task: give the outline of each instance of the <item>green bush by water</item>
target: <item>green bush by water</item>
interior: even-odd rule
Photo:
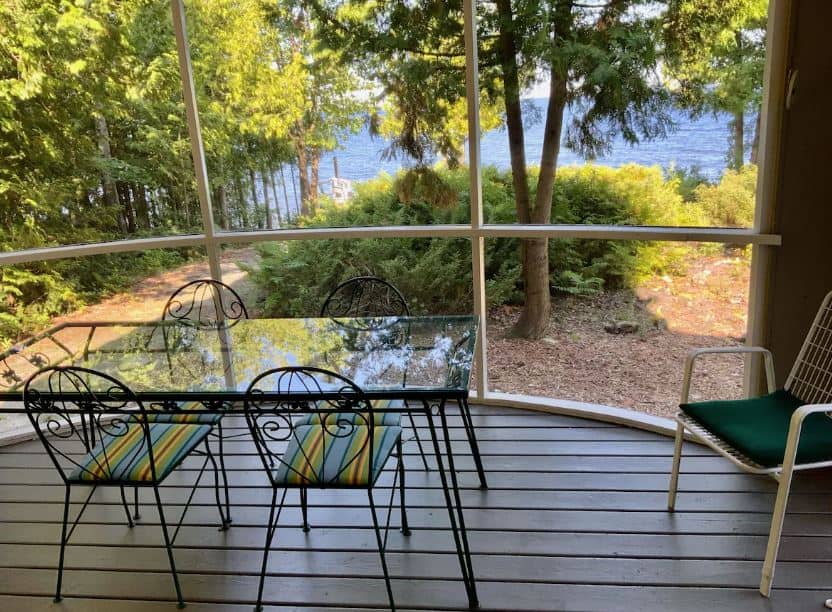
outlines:
[[[263,308],[269,316],[309,316],[317,313],[326,296],[341,280],[358,275],[375,275],[391,280],[399,287],[416,313],[472,312],[471,248],[468,239],[426,238],[389,238],[353,240],[290,241],[259,246],[263,262],[253,275],[267,297]],[[742,213],[753,200],[753,168],[724,179],[718,186],[699,185],[687,202],[682,196],[684,176],[665,177],[660,168],[629,165],[618,168],[589,165],[559,168],[553,199],[551,223],[568,224],[698,226],[726,225],[729,220],[742,224]],[[464,224],[469,222],[469,199],[467,169],[427,171],[396,176],[384,175],[358,186],[356,198],[347,206],[323,205],[315,217],[304,222],[304,227],[351,227],[393,225]],[[587,295],[608,288],[631,286],[644,276],[680,272],[695,247],[677,243],[569,239],[549,241],[551,291]],[[518,239],[486,239],[485,265],[489,305],[522,302],[522,279]],[[487,223],[515,223],[516,217],[511,174],[487,167],[483,172],[483,213]]]

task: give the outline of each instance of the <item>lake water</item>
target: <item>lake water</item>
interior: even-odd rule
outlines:
[[[693,121],[681,112],[675,116],[675,128],[664,138],[631,146],[619,137],[614,141],[609,155],[595,159],[595,163],[614,166],[630,163],[668,167],[672,165],[683,168],[697,167],[700,172],[712,180],[718,179],[725,169],[729,132],[729,117],[708,115]],[[340,176],[355,182],[373,178],[382,172],[392,174],[413,163],[405,159],[383,160],[383,154],[388,145],[386,140],[372,137],[364,130],[347,138],[339,150],[326,154],[321,161],[320,180],[324,192],[329,193],[329,181],[334,175],[333,157],[337,158]],[[483,135],[481,139],[482,163],[506,170],[511,166],[506,129],[497,129]],[[543,121],[526,127],[525,136],[527,164],[534,165],[539,163],[543,137]],[[558,166],[581,164],[587,161],[568,149],[561,148]],[[528,100],[544,117],[547,99]],[[747,127],[747,134],[751,134],[752,124]],[[285,203],[281,202],[281,209],[285,210]]]

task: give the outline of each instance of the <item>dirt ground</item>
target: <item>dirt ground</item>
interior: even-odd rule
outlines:
[[[548,334],[537,342],[510,337],[510,330],[519,315],[519,308],[499,307],[492,312],[487,327],[490,386],[492,390],[582,401],[626,408],[666,417],[676,412],[685,355],[697,347],[736,345],[744,335],[749,268],[747,259],[731,255],[699,257],[689,263],[686,276],[656,277],[633,291],[608,292],[594,297],[557,297],[554,301]],[[145,320],[158,318],[169,295],[184,282],[209,275],[207,262],[195,262],[142,280],[129,290],[54,321]],[[702,361],[695,375],[692,393],[693,399],[738,397],[742,386],[742,360],[736,357],[716,357]],[[257,289],[238,264],[256,265],[257,255],[253,248],[225,250],[222,257],[223,279],[237,290],[256,317]],[[604,326],[614,322],[638,325],[633,333],[609,333]]]
[[[694,348],[742,344],[745,329],[749,267],[746,259],[734,256],[704,256],[690,262],[685,276],[655,278],[632,291],[610,292],[588,298],[564,297],[553,301],[553,312],[548,333],[541,341],[531,341],[509,337],[510,328],[519,315],[519,308],[502,308],[494,311],[487,331],[490,386],[492,390],[523,393],[623,407],[660,416],[671,416],[677,409],[685,356]],[[736,356],[712,356],[697,362],[691,394],[693,400],[739,397],[742,391],[742,359]],[[638,324],[638,330],[633,333],[608,333],[604,326],[615,321]]]

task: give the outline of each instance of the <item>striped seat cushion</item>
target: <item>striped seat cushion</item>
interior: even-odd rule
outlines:
[[[343,435],[333,435],[332,429],[326,429],[320,425],[304,425],[295,428],[293,437],[273,474],[274,482],[279,485],[288,486],[294,485],[365,486],[373,484],[401,436],[401,428],[397,426],[378,426],[374,428],[372,455],[369,446],[369,428],[360,426],[352,428],[342,427]],[[369,463],[372,456],[372,473]]]
[[[374,425],[379,426],[398,426],[401,421],[401,413],[396,411],[406,410],[405,401],[398,399],[383,399],[381,400],[372,400]],[[326,418],[328,424],[336,426],[340,423],[347,423],[359,425],[368,425],[369,418],[366,412],[341,412],[339,413],[329,413]],[[321,413],[308,413],[294,423],[297,426],[321,424]],[[362,418],[356,415],[362,413]]]
[[[148,421],[152,423],[165,423],[198,424],[213,425],[219,422],[223,418],[224,414],[220,412],[206,412],[205,405],[198,401],[177,402],[177,410],[193,412],[195,414],[184,414],[177,412],[170,412],[163,410],[148,410],[147,415]]]
[[[94,481],[141,482],[149,482],[153,480],[149,455],[143,428],[137,422],[132,422],[125,436],[106,436],[79,462],[79,466],[70,475],[69,480],[87,482]],[[211,427],[207,425],[191,425],[152,423],[149,428],[157,481],[163,480],[211,431]]]

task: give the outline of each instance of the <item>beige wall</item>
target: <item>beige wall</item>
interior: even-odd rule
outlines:
[[[778,384],[782,385],[823,296],[832,289],[832,165],[832,39],[829,26],[832,21],[832,0],[800,0],[794,4],[790,67],[798,70],[797,86],[791,108],[784,113],[780,173],[777,192],[774,231],[782,235],[782,246],[775,249],[770,288],[769,344],[775,355]]]

